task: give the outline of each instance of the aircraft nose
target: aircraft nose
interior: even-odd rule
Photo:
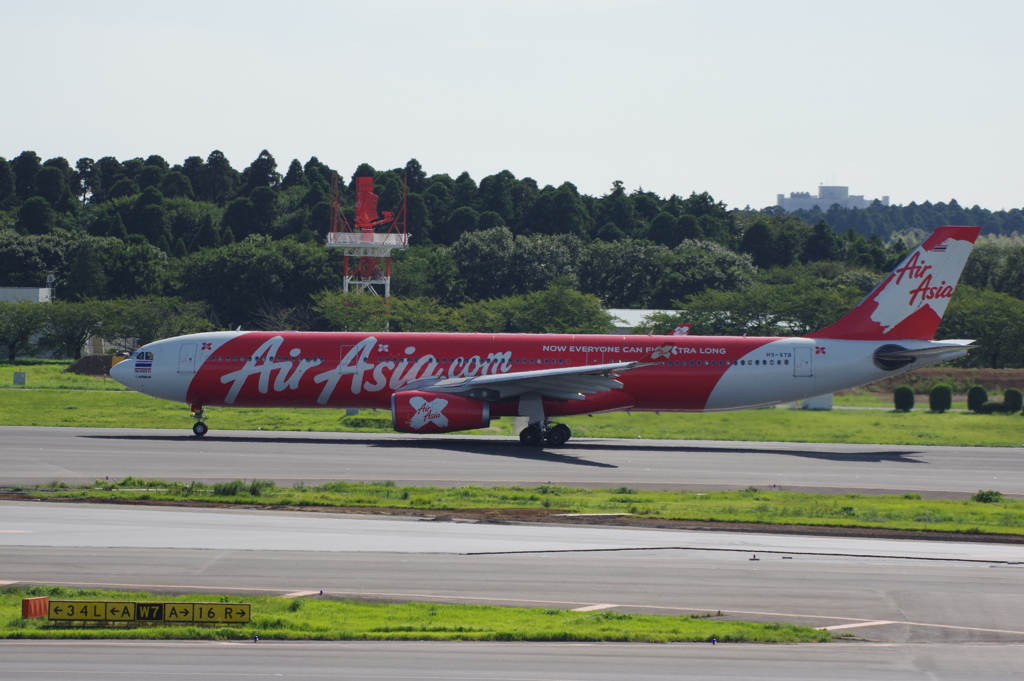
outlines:
[[[132,373],[131,366],[134,362],[132,358],[127,358],[110,367],[109,376],[123,385],[128,386],[128,380]]]

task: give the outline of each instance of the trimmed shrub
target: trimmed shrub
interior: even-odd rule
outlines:
[[[1004,402],[1005,408],[1008,413],[1015,413],[1021,411],[1024,406],[1024,394],[1019,389],[1013,388],[1005,390],[1004,397]]]
[[[893,393],[894,403],[895,410],[905,412],[912,410],[915,404],[915,395],[913,389],[904,385],[896,388]]]
[[[967,406],[970,411],[979,412],[979,408],[986,402],[988,401],[988,394],[986,389],[982,386],[975,385],[970,388],[967,393]]]
[[[929,394],[929,407],[932,412],[943,413],[951,408],[952,404],[952,386],[945,384],[938,384],[932,388]]]

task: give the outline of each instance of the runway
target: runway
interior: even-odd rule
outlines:
[[[855,635],[861,642],[793,646],[433,644],[284,644],[0,643],[0,677],[16,679],[58,678],[73,669],[77,679],[108,678],[147,670],[146,678],[387,678],[530,679],[677,678],[683,668],[691,678],[864,678],[868,669],[872,678],[1018,678],[1024,660],[1024,548],[1010,545],[916,542],[593,527],[437,522],[238,509],[229,511],[0,502],[0,584],[53,583],[166,592],[288,593],[323,590],[326,597],[388,601],[429,600],[559,608],[602,607],[619,611],[673,615],[722,611],[722,619],[793,622]],[[278,481],[395,480],[397,484],[555,484],[676,488],[767,486],[765,479],[788,489],[916,490],[937,496],[963,495],[981,488],[1024,494],[1016,450],[768,444],[583,441],[554,452],[527,450],[504,440],[274,433],[212,433],[205,440],[166,431],[0,428],[0,484],[136,477],[211,481],[259,477]]]
[[[229,643],[156,642],[0,641],[0,676],[9,681],[144,679],[151,681],[233,681],[237,679],[281,679],[285,681],[318,681],[344,679],[447,681],[635,681],[764,679],[774,681],[865,681],[904,681],[911,678],[933,681],[1000,681],[1020,678],[1021,653],[1018,647],[977,645],[947,646],[912,644],[803,645],[772,646],[685,644],[654,645],[628,644],[364,642],[318,643],[249,642]]]
[[[996,489],[1007,495],[1024,496],[1024,477],[1018,474],[1024,459],[1024,448],[977,448],[701,441],[629,441],[602,439],[577,439],[556,450],[524,448],[516,439],[460,436],[406,436],[398,434],[263,433],[214,431],[200,439],[188,431],[108,429],[0,427],[0,485],[45,484],[57,479],[73,485],[132,476],[150,479],[211,482],[244,478],[272,479],[284,487],[301,481],[310,484],[336,480],[363,481],[391,480],[400,485],[460,486],[469,484],[534,486],[551,482],[579,487],[630,487],[638,489],[740,489],[751,486],[802,491],[858,492],[867,494],[917,492],[933,497],[964,498],[982,489]]]
[[[723,611],[723,618],[784,622],[857,630],[859,636],[881,641],[1024,642],[1024,588],[1024,547],[1016,546],[590,527],[436,522],[267,511],[166,509],[9,501],[1,507],[0,534],[5,580],[186,592],[200,590],[276,593],[323,590],[328,598],[349,597],[389,600],[436,600],[536,607],[578,608],[599,605],[624,611],[674,615]]]

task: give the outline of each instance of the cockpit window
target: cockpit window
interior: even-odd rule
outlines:
[[[141,360],[154,360],[153,352],[138,352],[134,359]]]

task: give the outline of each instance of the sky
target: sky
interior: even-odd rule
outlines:
[[[543,185],[571,182],[583,193],[602,197],[616,181],[666,197],[704,191],[733,208],[774,206],[777,195],[838,183],[870,199],[888,195],[894,204],[948,201],[995,210],[1024,207],[1024,4],[1016,0],[861,0],[857,2],[633,0],[177,0],[159,3],[135,0],[0,0],[0,156],[10,159],[29,149],[43,158],[162,157],[172,164],[219,149],[241,171],[267,148],[283,174],[293,157],[303,162],[314,156],[348,177],[361,162],[379,169],[398,168],[414,157],[428,174],[469,172],[475,180],[505,170]]]

